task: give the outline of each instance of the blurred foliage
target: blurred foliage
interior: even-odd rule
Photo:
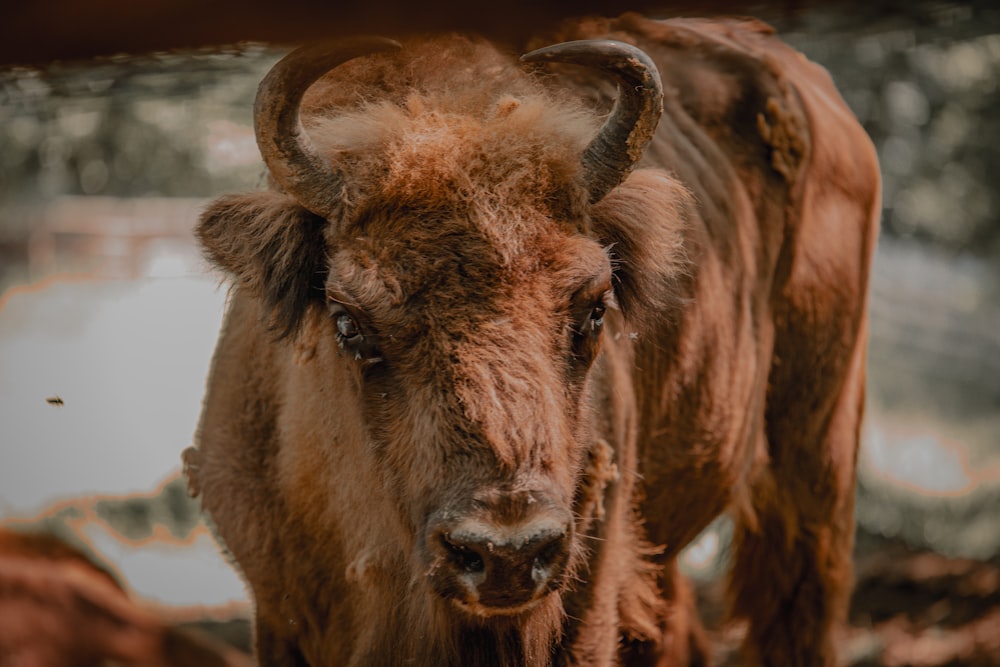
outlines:
[[[178,475],[170,480],[157,492],[147,495],[136,494],[125,498],[100,498],[94,501],[93,508],[97,516],[121,535],[132,541],[139,541],[153,537],[157,525],[165,527],[172,536],[179,540],[187,539],[202,520],[200,503],[188,495],[186,479]]]
[[[0,205],[31,203],[66,194],[128,197],[157,196],[208,196],[222,191],[244,188],[260,179],[262,168],[256,162],[251,126],[251,106],[256,83],[276,57],[262,47],[247,46],[237,49],[181,54],[162,54],[147,58],[113,58],[76,66],[54,65],[43,70],[20,68],[0,72]],[[254,155],[252,160],[226,160],[227,147],[231,155],[234,142],[245,149],[248,140]],[[4,223],[17,225],[12,216],[4,216]]]
[[[970,251],[979,255],[1000,253],[1000,196],[994,184],[1000,167],[1000,9],[965,3],[918,3],[865,24],[848,14],[810,12],[781,31],[786,40],[829,69],[844,97],[870,135],[878,151],[883,175],[883,231],[886,235],[929,241],[953,251]]]

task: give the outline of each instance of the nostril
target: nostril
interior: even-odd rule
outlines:
[[[532,579],[537,583],[541,583],[551,579],[555,571],[566,556],[565,541],[565,536],[561,534],[551,538],[538,547],[532,563]]]
[[[452,540],[446,533],[441,536],[441,542],[449,558],[455,566],[465,572],[472,574],[480,574],[484,572],[485,568],[485,563],[483,557],[474,549],[467,545]]]

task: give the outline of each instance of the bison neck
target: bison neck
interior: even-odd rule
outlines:
[[[525,665],[548,665],[551,661],[555,628],[534,618],[534,622],[511,622],[507,621],[489,626],[464,628],[456,632],[455,645],[463,648],[453,656],[452,665],[481,665],[485,667],[511,667]]]
[[[365,658],[356,662],[366,665],[413,664],[440,667],[544,667],[552,664],[555,650],[562,633],[563,613],[559,596],[552,596],[531,612],[517,617],[475,618],[462,615],[456,610],[441,608],[429,613],[403,609],[388,624],[393,625],[373,634],[382,638],[378,643],[364,650]]]

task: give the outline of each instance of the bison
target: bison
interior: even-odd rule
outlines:
[[[156,615],[132,602],[118,582],[105,570],[94,564],[84,553],[46,533],[20,533],[0,527],[0,667],[101,667],[109,662],[147,667],[250,667],[250,661],[242,654],[201,636],[168,625]]]
[[[880,212],[878,165],[872,145],[825,73],[753,20],[650,20],[631,15],[567,23],[519,61],[503,47],[461,34],[413,39],[355,38],[293,51],[261,82],[255,106],[255,133],[272,182],[269,190],[222,197],[207,207],[196,230],[207,256],[233,283],[194,447],[184,453],[188,479],[253,593],[257,652],[263,665],[706,665],[707,643],[694,614],[692,591],[678,573],[677,554],[717,516],[729,511],[735,522],[730,588],[733,615],[746,620],[745,657],[749,665],[835,665],[834,631],[849,592],[856,454],[864,393],[867,285]]]

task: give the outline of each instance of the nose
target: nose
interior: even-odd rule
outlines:
[[[541,597],[559,585],[570,557],[571,524],[549,516],[511,527],[497,526],[474,520],[467,520],[435,530],[432,547],[438,557],[435,579],[439,593],[481,610],[515,610]]]

